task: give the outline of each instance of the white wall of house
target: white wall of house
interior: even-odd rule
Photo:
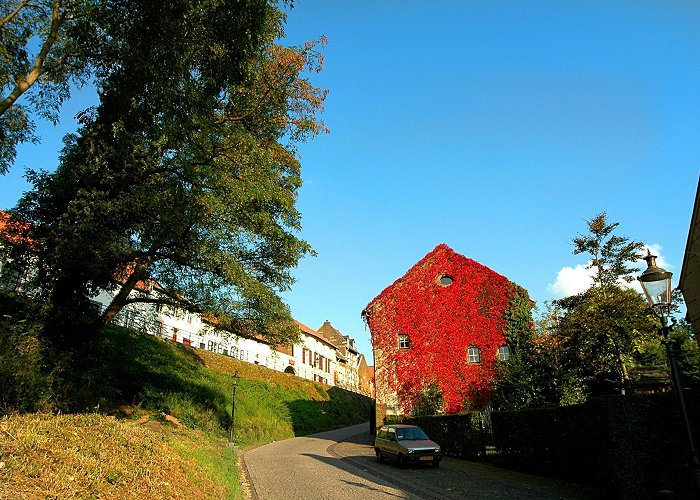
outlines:
[[[200,315],[167,306],[156,307],[152,304],[142,303],[132,303],[125,307],[113,321],[118,325],[156,335],[165,339],[228,356],[283,372],[292,370],[295,375],[305,379],[359,391],[359,382],[356,355],[348,350],[348,362],[341,362],[338,355],[339,349],[328,342],[302,329],[299,342],[293,346],[291,355],[276,351],[263,341],[241,337],[218,330],[202,319]],[[103,309],[108,306],[116,292],[103,292],[91,299]],[[141,294],[143,292],[133,291],[131,297]]]
[[[324,383],[328,385],[334,385],[334,379],[333,374],[336,368],[336,348],[330,344],[302,330],[301,333],[301,342],[293,345],[293,356],[280,355],[294,361],[293,365],[287,364],[287,366],[292,366],[296,375],[303,378]]]

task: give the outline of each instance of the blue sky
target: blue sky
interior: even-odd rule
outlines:
[[[332,133],[301,146],[303,184],[298,203],[303,216],[302,236],[319,254],[305,259],[294,272],[298,283],[284,296],[297,320],[316,329],[327,319],[344,333],[353,337],[371,362],[369,335],[359,315],[366,304],[438,244],[443,242],[525,287],[539,304],[578,289],[585,281],[586,257],[572,255],[571,238],[586,230],[585,221],[602,210],[620,224],[620,233],[653,246],[678,282],[700,167],[700,5],[690,1],[409,1],[357,1],[297,0],[288,15],[287,39],[296,45],[326,34],[325,69],[311,80],[329,91],[324,118]],[[42,145],[24,147],[16,166],[0,180],[0,208],[11,208],[26,186],[21,180],[24,166],[54,168],[62,134],[74,128],[72,117],[93,97],[87,89],[65,106],[60,127],[41,126]]]

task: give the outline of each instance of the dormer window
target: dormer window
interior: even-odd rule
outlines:
[[[404,334],[400,334],[398,337],[399,348],[402,349],[410,349],[410,338],[408,335]]]

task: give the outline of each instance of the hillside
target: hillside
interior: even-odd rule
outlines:
[[[41,401],[23,402],[19,407],[35,406],[51,412],[8,415],[0,419],[0,498],[91,497],[99,494],[101,498],[236,498],[241,495],[236,450],[227,443],[232,402],[233,374],[238,373],[234,429],[237,448],[244,449],[279,440],[367,421],[371,402],[366,397],[219,355],[115,328],[111,328],[80,355],[65,361],[73,369],[44,381],[37,372],[25,394],[41,395]]]

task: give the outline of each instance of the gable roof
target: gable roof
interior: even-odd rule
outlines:
[[[334,328],[327,319],[320,328],[319,326],[318,333],[320,334],[329,341],[338,347],[344,346],[344,337],[338,330]]]
[[[304,324],[296,320],[295,321],[299,326],[301,332],[317,339],[333,348],[337,349],[337,346],[336,346],[323,336],[323,335]]]
[[[445,255],[458,262],[462,266],[468,266],[472,268],[480,269],[491,274],[507,280],[507,278],[478,262],[462,255],[456,252],[446,244],[441,243],[410,268],[406,273],[395,281],[369,302],[369,303],[362,312],[363,318],[371,314],[371,311],[375,304],[387,293],[407,280],[419,270],[431,265],[435,261],[439,260],[439,258]]]

